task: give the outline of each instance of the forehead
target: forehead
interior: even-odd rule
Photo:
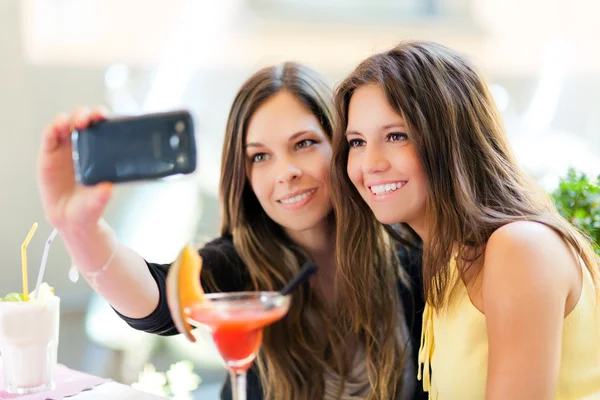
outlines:
[[[383,90],[377,85],[366,85],[360,87],[355,90],[350,100],[348,110],[348,125],[347,130],[363,131],[367,131],[379,128],[383,125],[404,123],[404,120],[400,114],[395,111],[389,103]]]
[[[314,131],[318,133],[322,133],[322,128],[318,120],[308,107],[287,91],[281,91],[269,99],[256,110],[249,121],[246,134],[246,143],[251,142],[266,142],[282,138],[286,139],[290,136],[301,131]]]

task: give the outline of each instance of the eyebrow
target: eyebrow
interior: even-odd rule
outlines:
[[[389,124],[385,125],[380,128],[381,131],[385,131],[394,128],[398,128],[405,129],[407,124],[403,123],[392,123],[394,124]],[[354,130],[349,130],[351,131],[346,131],[345,136],[354,135],[363,135],[359,132]]]
[[[313,132],[312,130],[305,130],[294,133],[288,140],[288,141],[292,141],[297,138],[305,134]],[[263,144],[259,142],[250,142],[245,145],[245,148],[260,147],[264,147],[264,144]]]

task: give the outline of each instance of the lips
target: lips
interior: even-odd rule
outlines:
[[[388,194],[393,192],[403,187],[408,181],[397,181],[395,182],[384,183],[373,185],[367,185],[372,194],[376,195],[376,196]]]
[[[316,192],[317,188],[314,188],[310,189],[298,191],[297,191],[293,193],[278,200],[276,201],[282,204],[290,205],[293,204],[300,202],[304,200]]]

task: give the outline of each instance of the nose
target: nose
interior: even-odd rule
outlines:
[[[279,168],[276,180],[279,183],[288,183],[294,181],[302,176],[302,170],[288,160],[283,160],[278,167]]]
[[[365,150],[363,166],[363,171],[366,173],[377,173],[384,172],[390,168],[390,164],[384,151],[379,146],[371,144],[366,146]]]

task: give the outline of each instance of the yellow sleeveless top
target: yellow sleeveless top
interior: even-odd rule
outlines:
[[[472,400],[485,399],[488,356],[488,342],[485,316],[471,303],[466,287],[458,275],[453,258],[450,264],[451,273],[456,279],[456,284],[451,287],[446,308],[441,313],[426,304],[423,316],[423,327],[419,357],[418,379],[422,379],[424,390],[429,392],[429,398],[437,400]],[[556,400],[600,399],[600,318],[594,284],[590,272],[583,266],[583,285],[580,299],[573,310],[565,317],[563,326],[561,360]]]

